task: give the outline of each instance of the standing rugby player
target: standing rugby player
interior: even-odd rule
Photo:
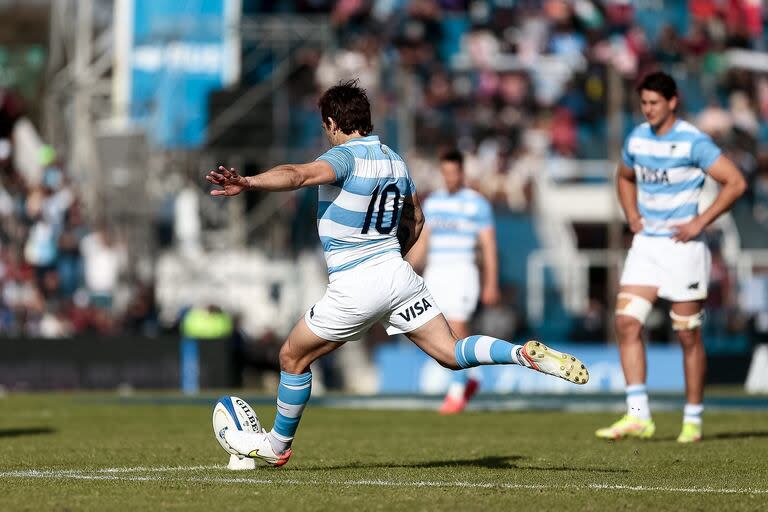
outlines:
[[[461,338],[469,335],[469,322],[477,307],[478,299],[486,306],[498,304],[500,296],[498,284],[498,262],[492,206],[481,194],[466,187],[462,154],[457,150],[452,150],[440,155],[440,170],[443,178],[444,188],[431,194],[423,205],[426,223],[419,240],[407,258],[414,268],[424,268],[425,283],[435,299],[455,335]],[[441,414],[455,414],[461,412],[478,389],[480,382],[474,369],[455,372],[440,410]],[[477,259],[478,249],[482,270],[478,268]]]
[[[646,357],[641,331],[655,301],[660,297],[671,301],[671,323],[683,349],[686,396],[682,429],[677,441],[683,443],[700,441],[702,434],[703,392],[706,368],[706,357],[701,335],[703,315],[702,304],[707,295],[710,267],[710,254],[702,233],[707,226],[729,209],[747,187],[740,172],[707,135],[677,116],[678,98],[676,83],[669,75],[657,71],[645,77],[638,87],[642,112],[647,122],[635,127],[625,142],[618,170],[617,185],[619,199],[634,237],[620,282],[615,321],[622,366],[627,386],[627,414],[609,427],[597,430],[597,437],[614,440],[628,437],[649,438],[656,432],[651,416],[646,389]],[[699,212],[699,198],[707,175],[722,185],[713,205]]]

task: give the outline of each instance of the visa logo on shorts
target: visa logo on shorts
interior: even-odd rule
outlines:
[[[432,306],[428,301],[424,298],[409,307],[403,312],[397,313],[406,321],[410,321],[423,313]]]

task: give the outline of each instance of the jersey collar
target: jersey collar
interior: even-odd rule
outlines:
[[[342,144],[343,146],[356,145],[375,145],[380,144],[379,136],[374,135],[370,135],[368,136],[351,139],[346,142]]]

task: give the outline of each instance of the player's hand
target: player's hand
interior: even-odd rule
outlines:
[[[219,166],[218,171],[214,170],[210,171],[206,178],[207,181],[215,185],[222,187],[221,189],[214,189],[209,192],[213,196],[233,196],[238,194],[247,188],[247,182],[246,178],[239,175],[234,168],[227,169],[223,166]]]
[[[699,236],[705,227],[697,216],[695,218],[684,224],[677,226],[675,232],[672,237],[673,240],[680,242],[687,242]]]
[[[483,288],[481,295],[481,301],[484,306],[494,306],[499,303],[501,298],[500,293],[498,286],[487,286]]]
[[[643,221],[641,216],[637,216],[628,220],[629,227],[632,233],[637,234],[643,230]]]

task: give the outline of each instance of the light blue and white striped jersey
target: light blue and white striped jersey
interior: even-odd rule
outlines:
[[[677,120],[670,131],[661,136],[655,135],[648,122],[637,126],[626,139],[622,152],[623,162],[635,171],[638,194],[637,200],[640,213],[644,220],[643,234],[651,236],[671,236],[674,232],[674,227],[689,221],[698,214],[698,202],[705,180],[706,171],[720,156],[721,150],[712,142],[711,138],[686,121]]]
[[[397,236],[400,215],[405,197],[415,194],[416,190],[403,159],[391,149],[380,142],[376,135],[353,139],[332,148],[317,159],[326,161],[332,166],[337,178],[334,183],[319,186],[317,219],[319,236],[323,247],[329,274],[353,268],[365,263],[372,263],[400,257],[400,246]]]
[[[429,228],[428,265],[475,264],[475,257],[478,244],[478,234],[480,230],[493,226],[493,217],[491,205],[480,193],[467,188],[463,188],[452,195],[444,190],[434,192],[424,203],[424,212],[426,224]]]

